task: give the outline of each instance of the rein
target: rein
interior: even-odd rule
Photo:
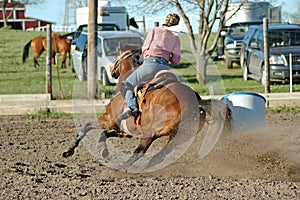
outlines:
[[[131,53],[126,55],[126,56],[119,58],[121,59],[115,60],[114,64],[114,68],[111,70],[111,74],[114,74],[118,67],[121,65],[122,61],[132,56],[140,50],[136,49],[129,52]]]

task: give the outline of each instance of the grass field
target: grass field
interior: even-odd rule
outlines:
[[[46,53],[43,53],[39,60],[41,68],[37,71],[33,66],[33,54],[31,48],[28,60],[22,64],[22,52],[26,43],[35,37],[41,35],[46,35],[46,32],[29,32],[17,30],[4,29],[0,29],[0,85],[0,94],[38,94],[45,93],[46,89],[45,83]],[[264,93],[264,88],[259,82],[252,80],[246,82],[242,80],[242,70],[238,65],[232,69],[225,69],[223,61],[214,62],[210,61],[208,68],[208,81],[206,85],[198,84],[196,80],[196,72],[194,59],[189,50],[189,42],[187,36],[181,36],[182,50],[182,60],[180,66],[172,69],[181,77],[183,81],[197,91],[200,95],[221,94],[242,91],[248,91],[260,93]],[[65,99],[71,99],[74,93],[84,93],[86,89],[86,83],[77,80],[74,73],[71,72],[70,68],[65,69],[61,69],[59,64],[59,71],[63,94]],[[60,90],[59,90],[57,70],[55,65],[53,65],[52,73],[53,73],[52,81],[53,85],[53,99],[61,99]],[[290,88],[288,84],[271,85],[271,92],[288,92]],[[105,93],[107,98],[111,96],[115,88],[112,86],[103,87],[99,83],[98,94]],[[300,88],[299,85],[293,85],[293,90],[299,92]],[[60,64],[60,55],[58,58]]]

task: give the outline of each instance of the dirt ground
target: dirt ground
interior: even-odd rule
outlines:
[[[1,116],[0,131],[0,199],[300,199],[300,113],[295,114],[291,113],[267,113],[267,129],[265,134],[254,133],[250,134],[228,134],[223,135],[210,153],[205,158],[201,159],[197,156],[199,152],[199,138],[196,138],[188,150],[177,161],[162,169],[145,173],[127,173],[113,169],[105,165],[88,151],[84,143],[80,144],[76,150],[74,156],[67,158],[62,158],[62,153],[76,133],[74,119],[24,119],[18,116]],[[126,139],[122,144],[126,143],[130,139]]]

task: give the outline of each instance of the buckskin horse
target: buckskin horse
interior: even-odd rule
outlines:
[[[139,143],[134,152],[128,160],[123,163],[121,168],[126,170],[144,155],[150,146],[155,140],[164,136],[168,137],[167,144],[156,154],[151,158],[146,167],[147,168],[160,164],[167,156],[171,152],[178,146],[189,146],[190,142],[203,127],[206,122],[210,123],[207,118],[209,113],[211,119],[218,125],[208,133],[214,135],[218,132],[222,131],[225,121],[231,120],[231,116],[229,107],[221,101],[212,99],[204,100],[193,90],[187,85],[180,83],[179,79],[173,74],[169,72],[161,72],[151,81],[147,83],[142,83],[137,86],[135,90],[137,96],[139,108],[141,112],[139,116],[130,118],[121,122],[117,118],[121,114],[126,105],[123,95],[119,92],[112,98],[107,106],[104,114],[100,117],[96,123],[86,123],[63,153],[63,157],[67,157],[73,155],[75,149],[83,138],[89,131],[96,130],[100,132],[99,141],[102,145],[102,151],[99,151],[103,157],[109,158],[109,154],[106,142],[109,137],[133,137],[137,136],[139,139]],[[124,80],[138,66],[136,50],[124,52],[119,56],[111,67],[111,73],[114,78],[119,78],[119,81]],[[177,158],[183,154],[178,153]]]
[[[58,34],[52,34],[52,63],[55,63],[55,57],[56,53],[61,53],[62,59],[61,66],[62,68],[66,68],[66,62],[67,57],[68,53],[70,59],[70,51],[71,41],[65,38],[65,37]],[[37,60],[44,51],[47,50],[47,38],[43,36],[39,36],[31,40],[24,46],[22,59],[24,63],[28,57],[29,53],[29,47],[31,47],[33,51],[34,55],[34,66],[37,70],[39,68],[39,64]]]

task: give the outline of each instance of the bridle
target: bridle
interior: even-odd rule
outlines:
[[[134,49],[136,50],[131,50],[129,54],[125,54],[124,52],[123,56],[122,54],[120,58],[115,60],[113,66],[112,70],[111,71],[111,75],[114,77],[118,76],[116,75],[116,71],[120,66],[122,62],[123,61],[128,58],[136,54],[139,50],[140,49]]]

